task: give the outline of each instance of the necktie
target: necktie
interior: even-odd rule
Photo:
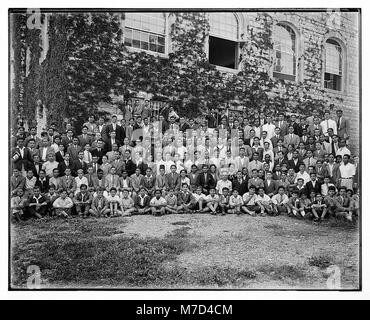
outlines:
[[[326,130],[328,130],[329,126],[329,123],[327,119],[326,121],[326,126],[327,126]]]
[[[339,117],[337,123],[338,130],[340,127],[341,117]]]

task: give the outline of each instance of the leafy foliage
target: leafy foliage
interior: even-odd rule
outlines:
[[[224,73],[209,63],[204,47],[209,33],[210,26],[205,12],[173,12],[168,15],[171,22],[170,36],[172,49],[167,57],[142,52],[132,51],[124,46],[121,24],[124,15],[115,13],[96,13],[52,14],[48,30],[50,46],[46,59],[41,67],[37,66],[39,53],[39,35],[37,31],[27,33],[27,45],[22,44],[20,37],[15,38],[17,53],[22,45],[23,50],[15,62],[16,89],[14,103],[15,109],[22,104],[20,90],[24,85],[26,93],[26,104],[30,111],[35,107],[35,101],[40,100],[49,110],[48,121],[55,121],[61,127],[65,117],[75,120],[76,127],[86,120],[87,115],[96,112],[99,102],[124,104],[117,97],[129,98],[136,95],[138,91],[144,91],[153,96],[153,100],[166,99],[182,115],[193,117],[209,113],[211,108],[218,108],[228,103],[238,106],[245,106],[247,114],[252,118],[260,111],[275,113],[279,111],[299,113],[308,115],[315,109],[322,111],[341,102],[342,98],[331,98],[321,86],[322,61],[321,57],[322,49],[320,44],[311,39],[302,57],[298,57],[301,65],[311,77],[302,81],[293,82],[277,79],[270,76],[273,60],[272,26],[274,22],[272,17],[266,13],[256,13],[240,43],[240,71],[236,73]],[[31,51],[30,75],[23,81],[22,72],[19,67],[24,61],[24,49],[28,46]],[[16,27],[24,29],[24,21],[18,20]],[[30,112],[30,119],[34,113]]]

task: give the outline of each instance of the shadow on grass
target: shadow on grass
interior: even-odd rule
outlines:
[[[209,287],[230,285],[237,286],[244,281],[256,277],[256,273],[248,270],[241,270],[230,268],[208,267],[191,270],[181,267],[166,268],[165,263],[175,260],[178,255],[196,247],[189,241],[188,232],[191,227],[181,227],[168,234],[164,239],[151,238],[147,239],[142,239],[135,237],[111,237],[120,232],[111,225],[96,224],[92,229],[92,223],[77,220],[70,223],[67,230],[65,223],[56,223],[51,226],[52,232],[45,232],[44,225],[40,228],[35,227],[38,233],[36,237],[22,239],[16,242],[12,249],[12,288],[21,288],[26,289],[27,275],[26,270],[29,265],[36,265],[41,269],[42,288],[74,288],[112,287],[119,288],[142,287],[154,287],[159,288],[199,286]],[[27,235],[18,235],[19,239]],[[22,226],[17,232],[21,232]]]

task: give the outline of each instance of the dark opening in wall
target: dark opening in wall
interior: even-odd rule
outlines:
[[[337,91],[341,91],[341,79],[343,78],[339,75],[329,73],[325,73],[324,80],[324,87],[328,89],[336,90]]]
[[[236,59],[237,55],[237,42],[232,41],[210,36],[209,39],[209,62],[214,65],[229,68],[236,69],[237,63]]]

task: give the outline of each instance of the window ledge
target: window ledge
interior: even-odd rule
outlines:
[[[337,90],[326,88],[324,88],[322,89],[331,94],[340,95],[346,95],[346,92],[343,90]]]
[[[126,46],[127,51],[132,52],[142,52],[156,56],[160,57],[161,58],[167,59],[169,58],[168,54],[165,54],[152,51],[148,50],[142,49]]]
[[[214,65],[218,71],[229,73],[236,74],[240,71],[238,69],[234,69],[220,66]]]

